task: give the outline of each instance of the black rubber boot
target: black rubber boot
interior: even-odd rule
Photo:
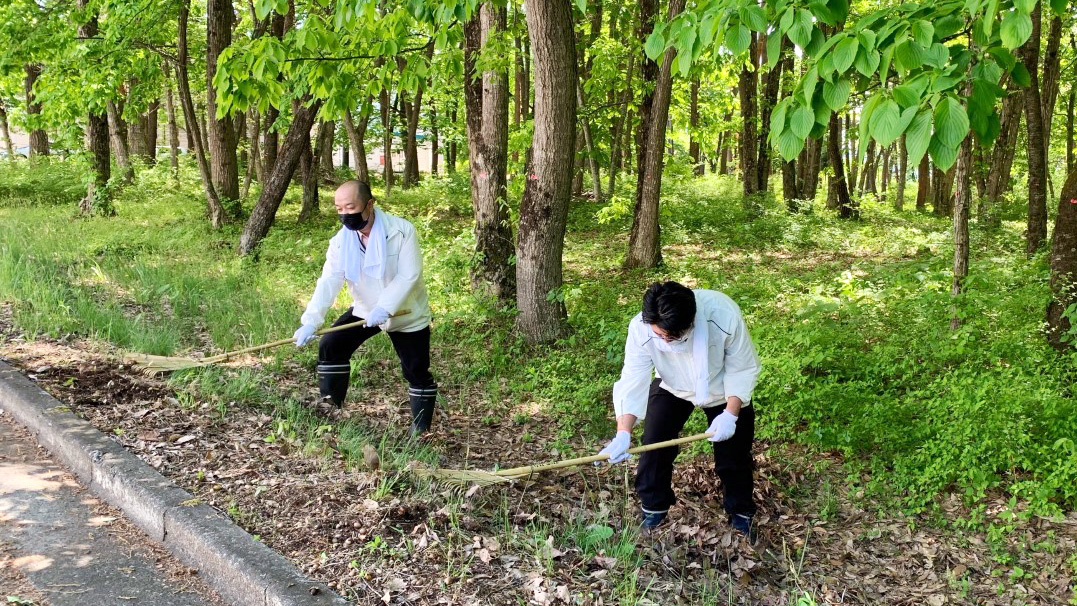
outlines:
[[[319,364],[317,370],[320,394],[323,402],[327,402],[337,409],[342,408],[348,388],[350,376],[350,362],[341,364]]]
[[[429,430],[431,424],[437,396],[437,386],[423,388],[409,387],[409,397],[412,415],[411,435],[416,436],[421,435]]]

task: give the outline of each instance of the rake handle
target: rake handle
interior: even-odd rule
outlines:
[[[533,474],[538,472],[558,469],[602,461],[609,458],[608,454],[593,455],[533,466],[527,466],[495,471],[496,475],[510,477]],[[693,442],[709,438],[714,434],[708,433],[703,433],[640,446],[628,450],[628,454],[636,454]]]
[[[288,338],[279,340],[234,351],[225,353],[202,360],[203,364],[209,364],[221,362],[233,357],[240,355],[264,350],[295,342],[294,338]],[[365,320],[358,320],[358,321],[350,323],[318,330],[314,333],[319,336],[348,329],[367,325]],[[409,314],[410,310],[405,309],[389,316],[393,318]]]

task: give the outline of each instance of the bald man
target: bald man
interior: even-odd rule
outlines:
[[[409,222],[375,207],[375,200],[367,183],[353,180],[342,184],[335,192],[335,204],[342,227],[330,241],[322,273],[294,337],[297,348],[316,340],[315,331],[323,324],[325,315],[345,285],[354,304],[334,322],[334,326],[366,319],[366,326],[330,333],[321,338],[317,371],[322,403],[332,410],[342,410],[349,384],[351,356],[363,342],[381,332],[387,333],[400,360],[404,377],[408,381],[413,436],[429,431],[437,395],[437,386],[430,372],[430,312],[426,290],[422,278],[422,261],[416,229]]]

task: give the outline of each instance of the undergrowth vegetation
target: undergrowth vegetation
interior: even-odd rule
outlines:
[[[395,191],[383,206],[415,223],[421,235],[434,320],[435,373],[441,384],[467,394],[449,407],[449,415],[466,405],[496,417],[539,420],[530,437],[560,449],[587,449],[607,438],[613,424],[608,392],[619,371],[626,328],[648,283],[663,279],[724,291],[741,305],[765,366],[756,395],[759,437],[843,454],[852,486],[913,513],[935,509],[939,495],[954,492],[964,496],[976,525],[986,495],[1004,491],[1043,515],[1077,507],[1077,357],[1058,357],[1045,343],[1040,327],[1048,295],[1045,259],[1025,260],[1019,222],[1005,221],[993,231],[974,223],[968,292],[955,300],[950,296],[951,222],[910,210],[898,213],[883,201],[862,200],[863,221],[842,222],[817,202],[792,216],[777,199],[744,205],[732,178],[677,176],[674,165],[665,181],[662,211],[664,267],[656,271],[622,271],[620,267],[631,219],[631,191],[619,191],[608,205],[576,200],[570,212],[562,291],[575,334],[549,347],[528,346],[513,332],[513,312],[470,293],[468,275],[474,245],[466,176],[427,180],[417,190]],[[33,164],[0,165],[0,299],[10,303],[16,328],[29,335],[83,335],[129,350],[160,354],[229,350],[291,335],[321,267],[328,238],[339,227],[323,189],[322,214],[309,224],[297,224],[299,191],[291,192],[257,254],[241,259],[235,251],[241,225],[211,230],[193,168],[186,165],[178,188],[165,165],[143,170],[137,185],[116,191],[116,217],[78,218],[76,205],[84,190],[79,171],[64,162]],[[209,370],[184,373],[173,380],[233,402],[265,402],[281,369],[273,363],[252,371],[247,395]],[[353,389],[360,389],[369,373],[397,373],[371,361],[392,355],[388,344],[375,339],[354,364]],[[318,423],[296,411],[297,403],[283,396],[272,405],[308,433],[294,439],[316,440]],[[315,350],[285,347],[274,355],[314,368]],[[602,529],[579,528],[582,543],[610,541]],[[688,431],[704,429],[697,415]]]

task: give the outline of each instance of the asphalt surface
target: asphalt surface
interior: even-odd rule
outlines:
[[[8,414],[0,412],[0,563],[0,587],[36,605],[75,606],[149,605],[162,606],[211,606],[222,603],[198,581],[184,582],[184,568],[158,548],[152,547],[149,539],[113,509],[92,495],[69,473],[36,444],[30,434],[15,424]]]

